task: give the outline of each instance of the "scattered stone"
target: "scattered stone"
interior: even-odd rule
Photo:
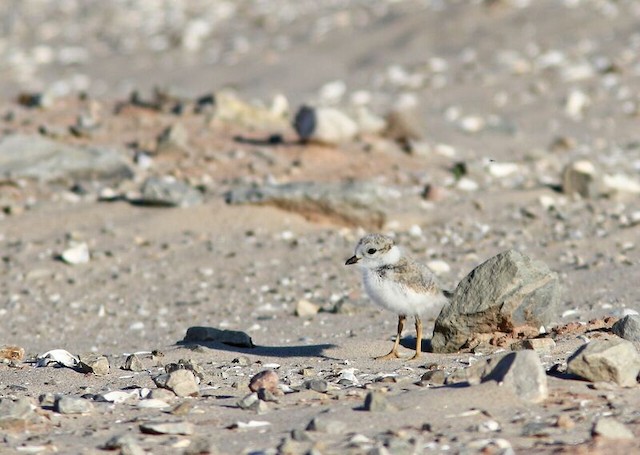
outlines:
[[[150,177],[142,184],[140,197],[132,200],[134,204],[162,207],[190,207],[200,204],[203,200],[202,193],[189,185],[170,176],[155,177]]]
[[[548,394],[548,389],[546,373],[537,353],[530,350],[524,350],[516,352],[509,353],[493,360],[490,364],[490,369],[480,378],[483,382],[494,380],[513,390],[517,396],[526,401],[534,403],[540,402],[547,398]]]
[[[17,361],[23,361],[25,353],[25,349],[19,346],[14,346],[7,345],[0,347],[0,360]]]
[[[576,424],[573,419],[569,416],[565,414],[560,414],[562,415],[559,415],[556,422],[556,427],[564,429],[569,430],[574,428]]]
[[[282,395],[283,393],[282,391],[278,391],[281,393],[275,394],[277,393],[273,393],[266,389],[262,388],[258,390],[258,397],[261,401],[266,402],[278,402],[277,394],[278,395]]]
[[[612,326],[611,331],[618,336],[624,339],[632,342],[636,342],[640,341],[640,315],[628,315],[618,321]]]
[[[311,302],[305,299],[300,299],[297,304],[295,311],[296,316],[304,318],[310,318],[316,315],[319,311],[319,307]]]
[[[180,422],[148,422],[140,425],[140,429],[143,433],[152,434],[186,435],[192,435],[195,431],[195,425],[189,422],[182,421]]]
[[[585,109],[591,104],[591,100],[589,96],[584,92],[577,89],[573,89],[568,95],[566,100],[565,107],[565,111],[566,115],[572,119],[577,121],[582,119]]]
[[[143,371],[144,367],[142,362],[140,358],[135,354],[130,354],[126,358],[122,369],[135,372]]]
[[[144,455],[146,452],[140,447],[135,439],[132,435],[125,434],[123,435],[118,435],[114,436],[107,441],[102,447],[102,449],[107,450],[120,450],[121,455]]]
[[[160,375],[154,379],[155,384],[159,387],[173,391],[178,397],[197,396],[199,392],[199,387],[196,381],[196,377],[192,371],[185,369],[179,369],[169,373]]]
[[[634,433],[624,424],[611,417],[600,417],[595,423],[592,430],[592,435],[612,439],[634,439],[635,437]]]
[[[383,135],[406,145],[411,141],[423,141],[426,137],[425,128],[421,121],[421,116],[415,109],[395,109],[390,112],[386,119],[387,127]]]
[[[57,396],[52,393],[49,392],[39,395],[38,399],[38,403],[39,403],[41,407],[53,407],[55,403],[56,397]]]
[[[176,363],[170,363],[165,366],[165,372],[168,373],[181,369],[185,369],[190,371],[194,374],[197,379],[198,383],[205,379],[205,372],[203,367],[199,364],[191,359],[181,359]]]
[[[640,356],[633,344],[629,341],[621,339],[613,339],[609,340],[593,340],[581,347],[569,357],[567,364],[567,373],[575,375],[592,382],[613,382],[621,386],[631,387],[637,384],[637,377],[640,370]]]
[[[90,261],[90,255],[88,246],[86,242],[81,242],[74,245],[67,249],[61,254],[60,258],[66,263],[72,265],[76,265],[85,264]]]
[[[462,280],[455,291],[450,304],[444,307],[436,320],[432,342],[433,351],[439,353],[454,352],[465,346],[476,334],[499,332],[511,332],[514,328],[526,326],[537,327],[548,325],[557,317],[560,293],[558,276],[541,261],[534,261],[516,250],[509,250],[493,257],[477,267]]]
[[[320,414],[312,419],[309,423],[306,428],[307,431],[311,431],[322,432],[330,434],[341,434],[347,429],[347,425],[343,422],[332,418],[326,414]]]
[[[365,106],[360,106],[355,109],[353,118],[357,125],[360,133],[371,134],[378,134],[384,131],[387,127],[387,122],[382,118],[372,112]]]
[[[27,420],[33,416],[35,407],[28,398],[24,397],[13,399],[8,397],[0,398],[0,429],[4,429],[19,428],[25,425]]]
[[[603,176],[603,185],[606,189],[608,193],[621,193],[640,194],[640,182],[624,174],[618,173],[617,174],[609,175],[608,174]]]
[[[327,392],[328,388],[328,382],[322,379],[314,378],[304,382],[304,386],[306,389],[315,391],[321,393]]]
[[[249,389],[253,392],[257,392],[261,389],[266,390],[273,394],[277,394],[280,393],[280,389],[278,388],[279,380],[277,373],[274,371],[269,369],[260,372],[252,377],[249,384]]]
[[[364,410],[372,412],[386,412],[393,411],[395,408],[389,403],[385,394],[379,391],[370,391],[366,396],[364,402]]]
[[[188,447],[183,450],[183,455],[204,455],[202,454],[215,455],[220,454],[216,446],[210,441],[204,437],[196,437],[192,438]]]
[[[277,96],[274,100],[274,104],[271,108],[250,104],[239,98],[233,91],[226,90],[215,93],[215,112],[212,120],[227,123],[232,123],[248,128],[276,130],[283,130],[288,127],[287,117],[289,109],[288,99],[281,95]]]
[[[251,360],[246,356],[241,356],[234,358],[232,361],[232,363],[240,366],[247,366],[251,364]]]
[[[117,390],[109,392],[97,394],[94,399],[98,401],[117,403],[125,403],[123,402],[138,400],[140,397],[138,390],[131,390],[127,391],[123,390]]]
[[[208,327],[195,326],[187,329],[187,331],[183,340],[183,343],[201,342],[218,342],[229,345],[239,347],[251,348],[255,347],[251,338],[248,334],[240,331],[224,330]]]
[[[394,193],[389,189],[371,182],[350,181],[335,183],[313,182],[294,182],[285,184],[242,187],[234,189],[226,194],[226,203],[231,204],[271,205],[282,209],[299,213],[313,221],[330,221],[340,224],[351,226],[361,226],[367,228],[378,229],[382,227],[386,220],[386,209]]]
[[[431,370],[424,373],[421,377],[420,382],[425,383],[436,385],[442,385],[446,383],[447,376],[444,370]]]
[[[93,409],[93,404],[89,401],[83,398],[78,398],[66,396],[57,396],[54,405],[54,411],[63,414],[85,414],[90,413]]]
[[[346,142],[352,141],[359,132],[357,123],[343,112],[335,108],[302,106],[295,115],[294,123],[294,127],[298,135],[302,141],[311,141],[329,145],[334,145]]]
[[[246,410],[252,410],[261,413],[267,411],[266,403],[259,398],[258,393],[252,392],[241,399],[236,403],[239,408]]]
[[[159,154],[185,154],[189,152],[189,136],[187,131],[183,125],[179,123],[177,123],[168,127],[158,136],[157,140],[156,153]]]
[[[70,368],[75,368],[80,361],[79,358],[71,354],[67,351],[62,349],[56,349],[47,352],[43,354],[37,356],[36,366],[39,367],[47,366],[51,363],[56,363],[63,366]]]
[[[133,171],[121,152],[112,148],[92,146],[76,146],[64,144],[38,135],[31,135],[13,134],[0,139],[0,178],[31,178],[46,182],[64,180],[104,179],[123,180],[133,177]]]
[[[94,355],[89,355],[89,356],[80,358],[80,361],[76,367],[77,370],[83,373],[91,373],[97,375],[105,375],[109,373],[110,367],[108,359],[104,356]]]
[[[563,171],[563,176],[562,189],[564,193],[570,195],[577,194],[584,198],[592,198],[597,197],[600,191],[597,173],[595,167],[591,162],[585,160],[581,160],[568,164]]]
[[[552,353],[556,346],[555,341],[551,338],[532,338],[534,339],[519,340],[515,342],[510,345],[511,350],[516,351],[529,349],[528,350],[535,350],[539,355],[547,355]]]

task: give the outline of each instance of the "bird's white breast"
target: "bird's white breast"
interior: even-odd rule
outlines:
[[[408,287],[390,279],[381,277],[374,271],[363,269],[363,279],[365,290],[372,300],[379,306],[398,314],[403,314],[409,316],[431,314],[435,315],[441,309],[447,299],[440,294],[436,295],[425,293],[420,293]]]

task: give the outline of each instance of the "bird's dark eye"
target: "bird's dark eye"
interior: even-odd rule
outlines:
[[[371,255],[376,253],[377,250],[375,248],[371,248],[367,250],[367,253]]]

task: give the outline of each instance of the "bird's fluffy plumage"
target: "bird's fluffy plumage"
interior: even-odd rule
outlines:
[[[367,293],[376,304],[397,314],[410,315],[435,315],[448,300],[447,295],[441,288],[432,271],[427,267],[415,261],[410,257],[403,254],[390,237],[379,234],[368,234],[359,241],[355,249],[355,254],[347,263],[358,263],[362,269],[364,286]]]

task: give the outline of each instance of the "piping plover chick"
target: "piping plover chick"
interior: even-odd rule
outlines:
[[[390,353],[375,359],[401,358],[397,351],[406,318],[411,315],[415,318],[416,338],[416,351],[411,360],[418,358],[421,354],[422,330],[421,317],[426,314],[438,312],[449,300],[452,294],[440,287],[432,271],[403,253],[389,236],[378,234],[367,234],[359,240],[353,256],[347,260],[345,265],[357,264],[361,267],[365,290],[374,303],[383,308],[398,314],[397,336]]]

